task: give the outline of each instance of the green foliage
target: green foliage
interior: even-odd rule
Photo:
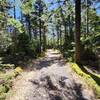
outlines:
[[[14,64],[4,64],[0,63],[0,71],[1,71],[5,72],[6,70],[13,69],[15,67]]]
[[[0,32],[0,53],[5,52],[6,52],[8,47],[11,45],[12,45],[12,40],[8,33]]]
[[[23,54],[26,55],[34,57],[36,57],[38,52],[39,45],[39,41],[34,39],[32,39],[30,40],[28,35],[24,33],[23,33],[19,35],[17,39],[18,39],[18,42],[17,47],[18,45],[17,50],[18,52]]]
[[[17,38],[18,42],[17,43],[17,52],[20,56],[25,55],[28,53],[29,46],[30,40],[28,35],[24,33],[20,34],[19,34]]]
[[[32,1],[34,0],[30,0],[27,2],[22,4],[21,9],[22,9],[22,13],[26,15],[27,14],[31,14],[31,13],[33,9],[32,10],[33,6],[32,8]]]
[[[33,54],[33,58],[34,57],[38,56],[39,52],[38,54],[39,42],[40,41],[33,39],[32,39],[29,44],[29,50],[28,54],[32,56]]]
[[[13,81],[13,79],[17,76],[20,75],[23,70],[20,67],[17,67],[14,69],[14,68],[12,68],[12,71],[9,72],[9,73],[4,73],[2,72],[0,73],[0,100],[5,100],[6,96],[9,95],[9,90],[11,89],[12,86],[12,81]],[[11,65],[10,64],[5,64],[6,66],[10,66],[11,67]],[[3,65],[3,64],[2,64]],[[4,66],[3,66],[4,67]]]
[[[12,18],[8,18],[7,23],[8,26],[13,26],[18,32],[23,33],[23,31],[22,26],[23,26],[20,21],[16,20]]]
[[[7,93],[11,87],[12,83],[12,79],[11,81],[12,77],[10,74],[2,74],[4,73],[0,74],[0,83],[1,81],[0,86],[0,98],[1,100],[5,100],[5,98],[7,94]]]

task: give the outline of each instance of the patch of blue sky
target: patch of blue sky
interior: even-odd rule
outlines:
[[[20,13],[21,11],[20,7],[21,3],[21,1],[19,0],[15,0],[16,9],[15,7],[16,11],[16,19],[19,19],[21,15]],[[14,17],[14,8],[13,8],[9,10],[9,14]],[[14,4],[14,0],[7,0],[11,3],[12,7]]]
[[[97,8],[96,12],[98,13],[96,14],[100,16],[100,2],[96,4],[95,7],[96,8]]]

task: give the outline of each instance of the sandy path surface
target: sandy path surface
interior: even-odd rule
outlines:
[[[24,72],[20,77],[16,79],[13,85],[13,87],[11,91],[13,92],[13,96],[8,97],[6,100],[96,100],[93,92],[84,82],[80,80],[76,74],[72,72],[72,69],[71,69],[69,64],[66,64],[66,63],[62,56],[59,52],[60,51],[54,50],[48,50],[45,57],[37,60],[36,61],[33,66],[37,69],[36,70],[28,71],[29,72]]]

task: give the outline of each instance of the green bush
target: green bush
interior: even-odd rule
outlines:
[[[25,52],[23,53],[27,54],[30,42],[29,36],[27,34],[23,33],[17,36],[19,37],[16,39],[18,39],[17,50],[19,52]]]
[[[23,33],[19,35],[17,39],[18,39],[17,47],[17,51],[19,55],[28,55],[26,56],[36,57],[39,52],[39,41],[34,39],[29,40],[31,39],[29,37],[28,34],[24,33]]]
[[[34,39],[32,39],[29,44],[28,54],[29,56],[36,57],[39,52],[39,41],[38,41]]]
[[[13,71],[9,73],[0,73],[0,100],[5,100],[5,99],[7,95],[11,95],[9,94],[9,90],[10,90],[12,86],[12,82],[15,77],[19,75],[20,75],[23,70],[19,67],[15,67],[17,68],[13,69]]]
[[[0,55],[3,54],[4,55],[10,45],[12,45],[12,40],[10,36],[10,35],[7,34],[9,33],[0,32]]]
[[[9,75],[7,74],[2,73],[1,75],[0,73],[0,100],[5,100],[7,94],[12,85],[12,77],[10,73]]]

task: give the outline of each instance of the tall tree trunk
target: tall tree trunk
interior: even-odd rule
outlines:
[[[75,45],[76,43],[75,48],[75,61],[76,63],[80,63],[81,61],[81,57],[80,59],[81,55],[81,51],[80,48],[81,50],[80,44],[81,46],[80,40],[81,30],[80,32],[81,24],[81,0],[75,0],[75,16],[76,14],[75,23]]]
[[[60,49],[62,52],[62,34],[61,27],[61,23],[59,28],[59,32],[60,44]]]
[[[30,17],[29,15],[27,20],[28,22],[28,27],[29,35],[30,41],[32,37],[31,30],[31,26]]]
[[[14,45],[12,54],[13,53],[15,53],[17,48],[17,39],[16,28],[14,28],[13,33],[13,38],[12,38]],[[16,21],[16,4],[15,6],[16,2],[15,0],[13,2],[14,6],[13,7],[13,16]]]
[[[31,30],[31,25],[30,16],[29,15],[25,15],[27,25],[28,31],[27,31],[29,35],[30,41],[32,37]]]
[[[86,0],[86,35],[88,35],[89,31],[88,20],[89,20],[88,17],[89,6],[88,5],[88,0]]]
[[[41,0],[39,2],[39,36],[40,40],[39,47],[39,51],[41,54],[42,50],[41,51],[42,44],[42,33],[41,29],[42,25],[41,18]]]
[[[64,32],[65,30],[64,37],[64,50],[68,49],[67,48],[67,42],[68,38],[67,29],[66,22],[64,22]]]
[[[33,28],[34,33],[33,31],[34,35],[35,40],[37,40],[37,34],[38,32],[36,28]]]
[[[43,51],[46,51],[46,33],[45,28],[44,26],[43,38]]]
[[[39,51],[41,54],[42,49],[41,51],[42,41],[42,37],[41,26],[42,22],[41,24],[41,19],[39,19],[39,36],[40,40],[39,47]],[[41,13],[40,15],[41,12],[39,12],[39,17],[41,17]]]
[[[59,32],[59,27],[60,26],[56,25],[56,29],[57,35],[57,46],[59,49],[59,39],[60,41]]]
[[[62,20],[64,28],[64,39],[63,50],[64,52],[67,48],[67,43],[68,37],[66,24],[66,20],[63,13],[63,10],[60,3],[59,2],[60,9],[60,13]],[[60,0],[58,0],[58,1],[59,1]]]
[[[15,7],[16,1],[14,0],[14,19],[16,19],[16,5]]]

